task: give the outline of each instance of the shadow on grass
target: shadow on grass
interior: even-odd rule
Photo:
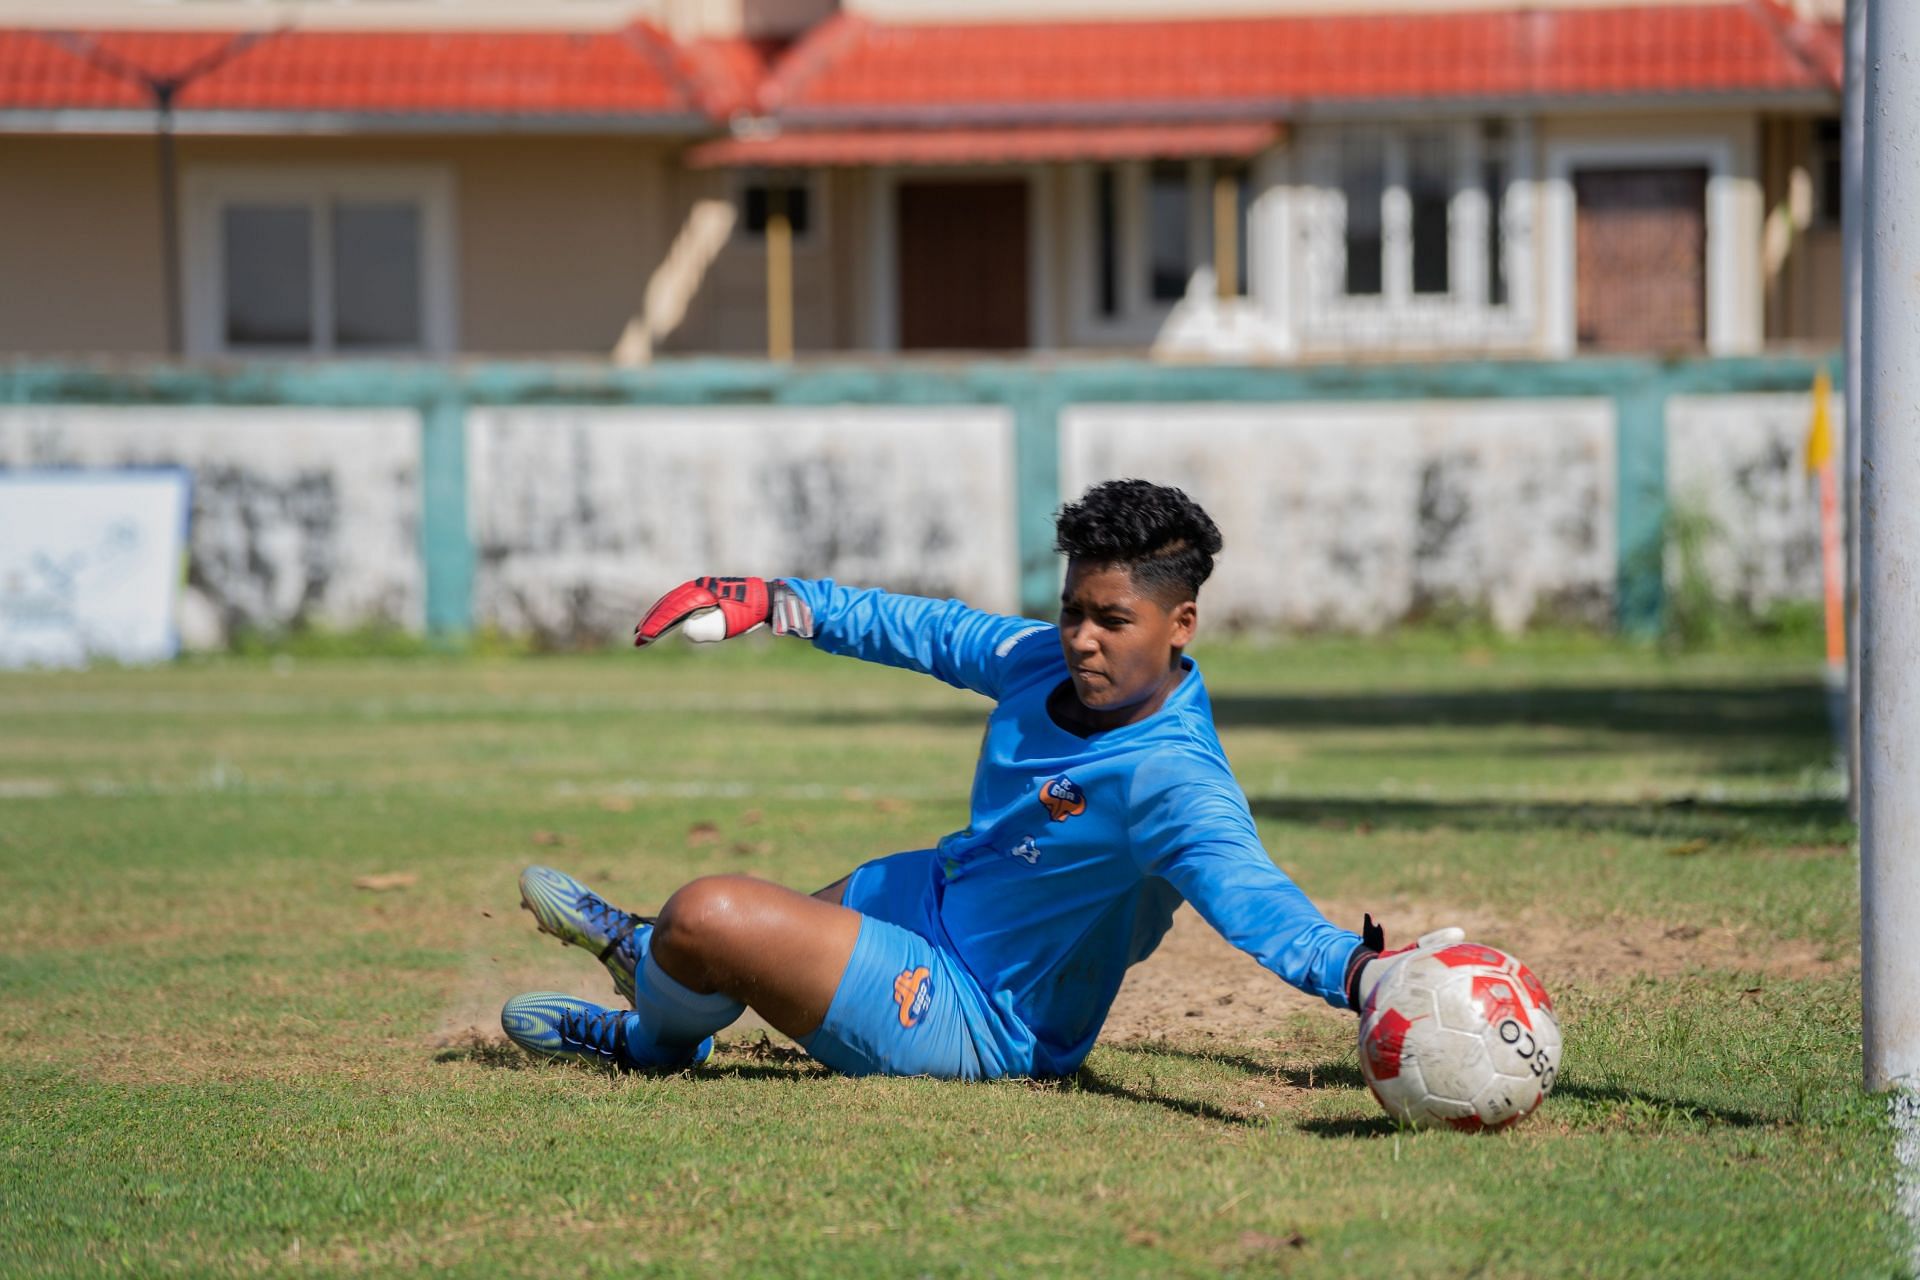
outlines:
[[[1783,1122],[1779,1119],[1762,1116],[1737,1108],[1718,1107],[1699,1102],[1639,1092],[1605,1084],[1588,1084],[1575,1081],[1558,1084],[1552,1097],[1578,1100],[1591,1105],[1616,1107],[1636,1112],[1688,1122],[1699,1127],[1758,1128],[1773,1127]]]
[[[1824,695],[1817,681],[1810,679],[1757,683],[1634,684],[1411,691],[1300,693],[1221,693],[1213,698],[1214,721],[1223,729],[1268,729],[1304,734],[1372,730],[1547,729],[1584,735],[1580,742],[1541,742],[1539,751],[1586,755],[1645,746],[1649,738],[1684,746],[1720,772],[1774,774],[1823,763],[1829,747]],[[826,708],[794,715],[814,725],[853,728],[900,726],[976,726],[985,719],[985,705],[899,708]],[[1490,750],[1539,754],[1531,744],[1501,743]],[[1366,744],[1349,748],[1354,754],[1369,754]],[[1403,752],[1404,741],[1387,745]]]
[[[1552,1096],[1607,1113],[1606,1126],[1615,1123],[1652,1130],[1771,1127],[1779,1122],[1748,1111],[1625,1089],[1618,1086],[1571,1081],[1560,1084]],[[1361,1092],[1367,1086],[1353,1059],[1333,1059],[1305,1065],[1274,1065],[1244,1054],[1180,1048],[1157,1044],[1109,1047],[1132,1058],[1178,1058],[1197,1063],[1225,1064],[1240,1070],[1247,1079],[1277,1080],[1300,1090],[1334,1089]],[[1086,1092],[1130,1102],[1152,1105],[1197,1119],[1226,1125],[1256,1127],[1278,1120],[1279,1116],[1247,1115],[1205,1100],[1124,1084],[1084,1065],[1072,1083]],[[1329,1139],[1378,1139],[1404,1131],[1404,1126],[1385,1114],[1357,1117],[1317,1117],[1301,1119],[1293,1126],[1305,1133]]]
[[[1654,803],[1433,801],[1390,798],[1310,796],[1254,797],[1249,803],[1256,817],[1272,821],[1344,829],[1430,830],[1436,828],[1486,832],[1591,831],[1649,838],[1702,839],[1717,842],[1758,842],[1845,843],[1852,837],[1843,800],[1819,798],[1719,802],[1684,799]]]
[[[763,1035],[761,1041],[720,1044],[706,1064],[695,1070],[702,1075],[722,1075],[735,1078],[792,1080],[811,1075],[828,1075],[827,1069],[798,1048],[774,1044]],[[569,1070],[601,1075],[612,1073],[612,1068],[580,1060],[549,1060],[536,1057],[508,1041],[491,1039],[475,1034],[440,1049],[433,1054],[435,1064],[467,1063],[489,1070]]]
[[[1308,1089],[1327,1087],[1364,1088],[1364,1082],[1356,1064],[1349,1060],[1336,1060],[1303,1067],[1276,1064],[1244,1053],[1210,1048],[1198,1049],[1155,1041],[1143,1041],[1130,1044],[1106,1046],[1134,1057],[1177,1058],[1192,1062],[1223,1064],[1236,1068],[1249,1078],[1277,1078],[1293,1088]]]
[[[1684,739],[1729,739],[1748,745],[1759,739],[1799,741],[1824,739],[1828,731],[1822,688],[1816,679],[1764,683],[1595,685],[1417,691],[1301,693],[1215,693],[1212,698],[1215,722],[1223,727],[1311,730],[1538,727],[1611,733],[1661,735]],[[820,725],[978,724],[990,709],[983,704],[924,707],[843,707],[788,713],[793,718]]]
[[[1196,1064],[1221,1064],[1237,1069],[1247,1080],[1276,1080],[1296,1089],[1335,1088],[1364,1089],[1362,1078],[1354,1062],[1335,1060],[1307,1066],[1276,1065],[1243,1053],[1178,1047],[1156,1042],[1107,1046],[1113,1051],[1135,1059],[1179,1059]],[[1276,1117],[1269,1115],[1247,1115],[1201,1099],[1163,1092],[1157,1086],[1144,1090],[1101,1074],[1097,1068],[1083,1065],[1072,1081],[1076,1088],[1096,1095],[1155,1106],[1198,1119],[1228,1125],[1254,1127],[1269,1125]]]
[[[1556,686],[1451,691],[1323,694],[1224,694],[1213,699],[1215,719],[1220,726],[1310,729],[1396,728],[1420,726],[1482,728],[1533,726],[1670,736],[1691,739],[1821,738],[1827,733],[1823,695],[1817,680],[1757,684]]]
[[[1740,1109],[1717,1107],[1698,1102],[1632,1091],[1614,1086],[1566,1082],[1558,1086],[1551,1097],[1609,1109],[1625,1124],[1662,1131],[1672,1128],[1700,1129],[1723,1128],[1769,1128],[1779,1122]],[[1340,1139],[1380,1139],[1405,1130],[1399,1122],[1384,1114],[1364,1117],[1314,1118],[1298,1122],[1297,1129],[1315,1136]],[[1327,1064],[1323,1069],[1330,1076],[1341,1064]],[[1358,1070],[1351,1071],[1357,1081]]]
[[[1076,1087],[1087,1093],[1129,1102],[1152,1105],[1197,1119],[1227,1125],[1250,1127],[1262,1126],[1268,1122],[1265,1117],[1248,1117],[1203,1100],[1169,1095],[1154,1091],[1144,1091],[1103,1076],[1093,1069],[1083,1066],[1073,1080]]]

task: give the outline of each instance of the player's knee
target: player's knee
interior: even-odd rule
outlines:
[[[725,952],[732,941],[741,933],[745,916],[742,894],[745,877],[723,876],[702,877],[687,884],[669,898],[658,916],[651,945],[666,955],[707,962]]]

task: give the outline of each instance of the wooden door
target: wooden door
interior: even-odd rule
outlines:
[[[1696,350],[1704,347],[1707,333],[1706,224],[1707,171],[1703,168],[1585,170],[1575,173],[1578,342],[1584,349],[1622,351]]]
[[[1028,191],[1025,181],[902,182],[897,191],[899,337],[902,350],[1008,350],[1028,347]]]

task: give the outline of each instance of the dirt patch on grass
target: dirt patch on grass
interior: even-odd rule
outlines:
[[[1590,926],[1577,926],[1543,911],[1515,917],[1426,903],[1387,900],[1369,908],[1335,902],[1321,904],[1332,920],[1358,920],[1367,908],[1389,921],[1423,929],[1457,923],[1471,938],[1500,947],[1523,959],[1551,989],[1567,983],[1614,980],[1641,975],[1666,977],[1702,968],[1750,972],[1771,978],[1819,977],[1840,971],[1851,959],[1808,940],[1782,940],[1754,931],[1625,917]],[[1293,990],[1229,944],[1189,909],[1178,913],[1174,926],[1155,954],[1130,972],[1101,1035],[1102,1041],[1123,1042],[1198,1033],[1225,1036],[1266,1030],[1287,1014],[1326,1007],[1323,1002]],[[1395,931],[1388,940],[1395,946],[1411,941],[1413,934]]]

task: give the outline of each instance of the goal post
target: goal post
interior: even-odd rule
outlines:
[[[1902,0],[1870,4],[1866,19],[1861,418],[1861,876],[1864,1078],[1870,1091],[1920,1084],[1920,4]]]

